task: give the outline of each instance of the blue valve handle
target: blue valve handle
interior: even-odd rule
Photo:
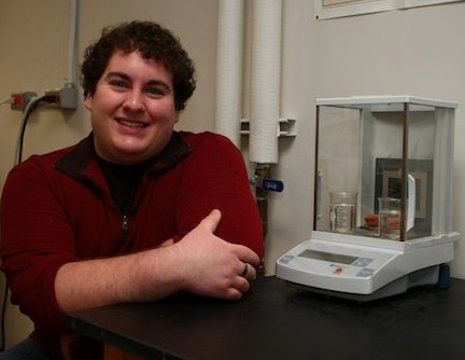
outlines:
[[[262,181],[261,187],[266,190],[278,192],[282,192],[284,188],[284,186],[283,182],[278,180],[264,178]]]
[[[278,192],[282,192],[284,188],[284,184],[282,181],[274,179],[267,178],[263,178],[258,176],[254,176],[254,177],[250,179],[250,183],[255,186],[262,189],[270,191]]]

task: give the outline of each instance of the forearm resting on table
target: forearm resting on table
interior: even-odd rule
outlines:
[[[60,267],[55,280],[55,287],[57,300],[63,312],[124,302],[138,302],[159,300],[182,289],[199,295],[234,300],[239,300],[248,289],[256,274],[254,267],[258,266],[260,260],[257,254],[245,246],[229,243],[214,235],[217,226],[221,219],[221,213],[215,209],[191,231],[178,242],[170,246],[170,241],[166,242],[160,247],[135,254],[106,259],[69,263]]]
[[[173,257],[172,251],[176,251],[174,247],[168,246],[133,254],[111,258],[67,263],[60,268],[55,278],[55,290],[58,303],[64,312],[118,303],[135,301],[140,302],[161,299],[179,290],[180,283],[175,277],[176,273],[172,271],[172,265],[169,265],[169,259]]]

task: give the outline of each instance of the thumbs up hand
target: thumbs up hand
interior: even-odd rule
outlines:
[[[215,209],[199,223],[199,225],[172,247],[178,252],[179,264],[173,271],[177,271],[177,277],[181,282],[181,288],[200,295],[235,300],[240,299],[244,293],[250,289],[250,283],[256,276],[255,267],[259,266],[259,257],[251,250],[245,246],[229,243],[218,237],[214,234],[221,219],[221,212]]]

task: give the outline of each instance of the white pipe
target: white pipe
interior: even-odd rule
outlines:
[[[75,49],[76,43],[77,20],[78,12],[78,0],[71,0],[71,9],[70,28],[68,46],[68,71],[66,79],[66,83],[75,83],[74,72]]]
[[[228,137],[236,146],[240,147],[240,131],[242,86],[243,47],[244,29],[244,0],[219,0],[218,27],[217,56],[217,79],[216,112],[215,131]]]
[[[251,108],[250,131],[250,160],[255,163],[268,164],[274,164],[278,162],[278,135],[280,112],[280,88],[281,66],[281,39],[282,17],[282,0],[253,0],[253,6],[251,84]]]

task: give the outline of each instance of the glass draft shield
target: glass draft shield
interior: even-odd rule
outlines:
[[[378,96],[317,99],[315,167],[314,229],[318,231],[402,241],[450,232],[451,175],[453,150],[453,128],[455,104],[429,99],[406,96]]]

